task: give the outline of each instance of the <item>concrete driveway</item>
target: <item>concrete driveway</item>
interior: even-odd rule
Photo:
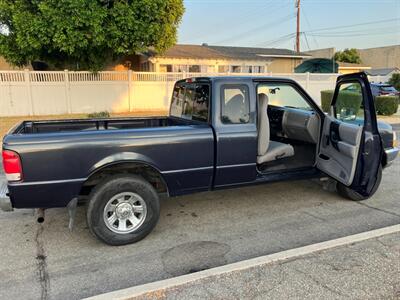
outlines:
[[[70,233],[67,227],[68,221],[66,209],[53,209],[46,212],[46,222],[42,225],[36,224],[31,210],[17,210],[11,213],[0,213],[1,240],[0,255],[0,299],[22,298],[27,299],[76,299],[188,273],[212,267],[349,235],[400,223],[400,162],[398,158],[392,166],[384,171],[381,187],[373,198],[363,202],[354,202],[343,199],[333,192],[324,191],[318,182],[310,181],[285,182],[209,193],[205,193],[163,200],[160,221],[154,231],[144,240],[136,244],[119,247],[106,246],[90,235],[85,222],[84,207],[79,208],[74,232]]]

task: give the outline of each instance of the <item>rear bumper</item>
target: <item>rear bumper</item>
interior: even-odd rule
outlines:
[[[12,205],[11,200],[8,193],[7,182],[5,181],[0,181],[0,209],[3,211],[12,211],[13,209]]]
[[[75,180],[63,180],[35,182],[26,182],[10,183],[8,184],[9,196],[11,198],[12,206],[15,208],[43,208],[64,207],[74,198],[78,196],[85,179],[77,179]]]
[[[385,148],[386,160],[386,166],[389,166],[396,158],[399,152],[399,148],[395,147],[394,148],[386,149]]]

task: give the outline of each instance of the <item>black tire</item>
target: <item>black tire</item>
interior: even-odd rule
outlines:
[[[120,175],[113,176],[98,184],[93,190],[90,195],[87,207],[87,224],[92,234],[99,239],[107,244],[116,246],[134,243],[142,239],[150,233],[158,222],[160,210],[159,198],[157,193],[151,184],[146,181],[141,177],[134,175]],[[132,232],[126,233],[118,233],[114,232],[108,228],[103,217],[105,207],[111,198],[119,194],[125,192],[135,193],[140,196],[143,200],[146,206],[146,215],[142,224]]]
[[[365,200],[369,198],[374,195],[377,190],[378,189],[381,182],[382,176],[382,166],[380,166],[378,170],[377,179],[377,180],[369,196],[363,196],[356,192],[350,189],[346,186],[341,183],[338,182],[336,188],[339,195],[344,198],[355,201],[360,201]]]

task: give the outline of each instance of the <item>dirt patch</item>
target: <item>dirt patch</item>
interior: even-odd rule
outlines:
[[[197,241],[188,243],[181,244],[169,249],[162,254],[162,260],[165,271],[173,276],[178,276],[190,273],[192,273],[219,266],[227,263],[225,256],[230,250],[230,248],[227,244],[209,241]]]

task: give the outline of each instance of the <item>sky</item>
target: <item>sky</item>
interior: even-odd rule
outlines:
[[[185,12],[178,33],[178,44],[198,44],[207,43],[211,45],[243,46],[294,49],[295,41],[296,21],[295,14],[296,10],[295,5],[296,0],[184,0]],[[301,0],[300,31],[304,32],[301,36],[301,51],[316,49],[334,47],[338,50],[346,48],[368,48],[400,44],[400,0]]]

